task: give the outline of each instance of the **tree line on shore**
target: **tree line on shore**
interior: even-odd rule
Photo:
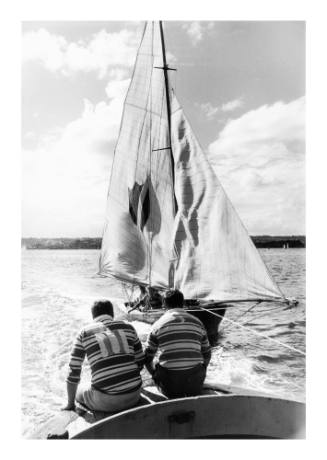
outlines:
[[[22,238],[21,245],[24,249],[101,249],[101,238]],[[262,235],[258,236],[251,236],[253,242],[257,248],[305,248],[306,244],[306,237],[302,235],[298,236],[281,236]]]

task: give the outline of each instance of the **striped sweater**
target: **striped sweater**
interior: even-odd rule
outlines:
[[[91,382],[93,387],[109,394],[118,394],[133,391],[141,386],[142,382],[140,372],[144,363],[144,355],[141,344],[135,330],[131,324],[123,321],[115,321],[108,315],[102,315],[95,318],[93,322],[82,329],[75,341],[72,351],[69,366],[70,371],[67,378],[67,382],[78,384],[80,380],[82,364],[86,355],[91,369]]]
[[[211,357],[211,349],[208,340],[207,334],[201,321],[182,309],[177,308],[168,310],[153,326],[148,338],[145,350],[145,358],[147,363],[151,362],[157,352],[159,364],[165,368],[179,370],[188,369],[193,367]]]

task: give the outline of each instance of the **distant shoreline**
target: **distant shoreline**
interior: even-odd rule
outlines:
[[[56,250],[61,249],[101,249],[101,238],[21,238],[21,247],[25,249],[52,249]],[[302,235],[298,236],[277,236],[264,235],[260,236],[250,236],[253,242],[257,248],[306,248],[306,237]]]

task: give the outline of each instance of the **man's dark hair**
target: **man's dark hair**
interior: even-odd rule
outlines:
[[[102,300],[98,301],[95,301],[91,309],[92,317],[95,318],[101,315],[105,314],[109,315],[113,317],[114,315],[114,311],[113,306],[111,302],[107,300]]]
[[[184,298],[183,293],[178,290],[170,290],[166,292],[164,300],[165,304],[165,305],[168,309],[177,308],[183,308]]]

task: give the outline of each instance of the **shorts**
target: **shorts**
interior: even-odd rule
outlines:
[[[76,401],[87,407],[89,409],[94,411],[113,412],[118,412],[135,406],[139,401],[140,397],[141,387],[133,391],[128,393],[116,394],[108,394],[91,387],[92,388],[83,389],[78,392],[76,399]]]
[[[195,396],[201,394],[206,373],[206,369],[203,364],[199,364],[192,368],[183,370],[168,369],[157,364],[153,379],[164,395],[170,398],[178,398],[190,396]]]

